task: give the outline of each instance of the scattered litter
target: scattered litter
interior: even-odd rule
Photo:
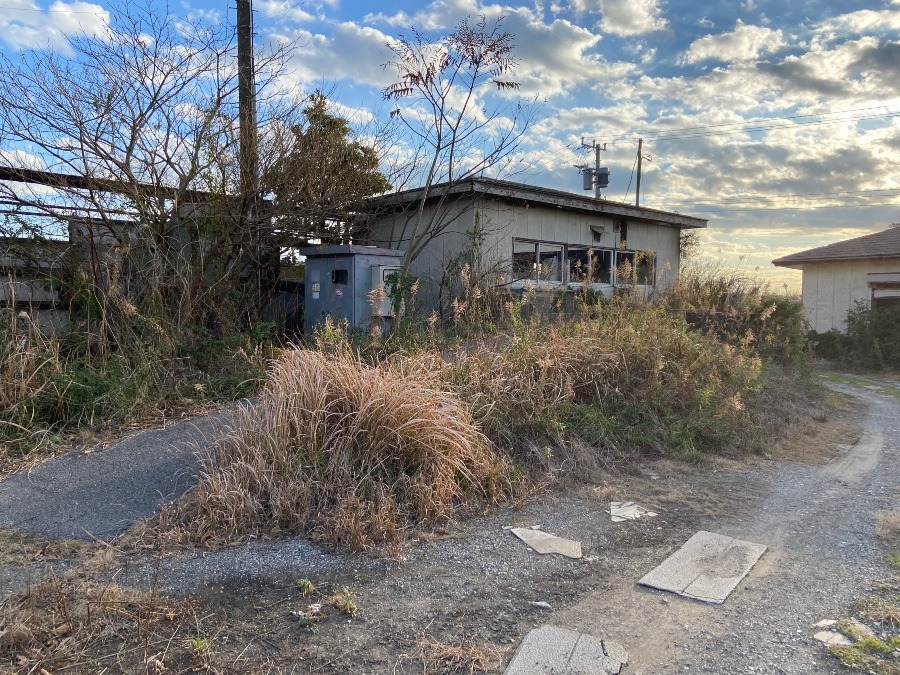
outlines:
[[[610,502],[610,511],[612,522],[623,522],[627,520],[635,520],[643,516],[654,517],[658,514],[632,501],[624,502]]]
[[[505,526],[501,526],[501,529],[505,531],[508,531],[514,529],[514,526],[504,525]]]
[[[764,545],[739,540],[735,538],[703,531],[695,534],[677,551],[640,580],[639,584],[676,593],[683,596],[720,605],[737,586],[768,548]]]
[[[527,528],[515,528],[510,531],[537,552],[542,554],[557,553],[570,558],[577,559],[582,558],[581,543],[549,534],[538,529]]]
[[[541,525],[532,525],[530,528],[530,529],[535,530],[539,530],[541,529]]]
[[[818,632],[814,636],[814,638],[820,641],[827,647],[842,646],[852,646],[853,642],[841,633],[834,631],[827,630]]]
[[[598,675],[618,675],[628,660],[628,653],[618,644],[589,635],[553,626],[543,626],[528,633],[505,671],[505,675],[551,675],[557,673],[590,673]]]
[[[322,603],[315,603],[307,606],[307,613],[310,615],[316,615],[321,613],[322,607]]]
[[[534,601],[530,603],[533,607],[540,609],[551,610],[552,608],[550,604],[546,602],[542,601]]]

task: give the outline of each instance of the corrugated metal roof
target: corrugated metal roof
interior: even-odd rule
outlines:
[[[900,227],[892,227],[884,231],[862,236],[807,250],[785,256],[772,261],[773,265],[788,267],[798,266],[804,263],[864,259],[892,258],[896,257],[900,258]]]

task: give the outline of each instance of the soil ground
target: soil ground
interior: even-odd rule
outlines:
[[[190,668],[239,673],[468,673],[475,663],[487,664],[487,672],[500,672],[529,629],[551,623],[621,643],[631,656],[624,673],[847,673],[812,637],[817,620],[842,617],[851,603],[886,573],[874,535],[873,512],[898,507],[897,478],[900,474],[900,404],[895,383],[833,377],[831,384],[849,396],[840,407],[810,411],[764,457],[741,462],[717,459],[695,466],[657,460],[608,477],[604,483],[544,493],[517,507],[506,507],[414,536],[396,559],[328,553],[296,537],[255,543],[211,553],[191,552],[160,558],[109,553],[103,574],[123,584],[153,585],[155,592],[191,598],[181,620],[128,647],[114,639],[94,645],[63,672],[137,672],[151,656],[157,672],[185,672]],[[768,545],[769,550],[723,606],[708,605],[637,586],[635,582],[702,528]],[[536,555],[503,527],[532,526],[582,542],[583,559]],[[37,576],[36,565],[47,565],[46,545],[34,539],[19,540],[17,553],[0,557],[1,571]],[[659,517],[612,524],[607,510],[609,500],[633,500],[658,512]],[[352,617],[331,605],[332,596],[346,587],[353,598],[357,613]],[[84,545],[51,556],[76,555],[55,564],[76,568],[95,548]],[[186,656],[186,645],[202,640],[201,658]],[[304,598],[297,585],[307,578],[317,589]],[[310,616],[313,603],[322,603],[320,614]]]

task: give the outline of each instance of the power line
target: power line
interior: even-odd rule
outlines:
[[[837,196],[848,196],[853,195],[864,196],[868,195],[877,196],[900,196],[888,193],[900,193],[900,188],[883,188],[879,189],[857,190],[811,193],[786,193],[770,195],[753,195],[729,197],[724,197],[712,200],[693,201],[685,200],[678,201],[673,203],[697,205],[702,204],[708,204],[725,205],[735,203],[758,201],[770,201],[782,199],[788,199],[822,197],[833,199]]]
[[[799,119],[807,117],[818,117],[884,109],[887,106],[881,105],[879,106],[874,106],[836,111],[816,113],[810,113],[799,115],[782,116],[763,118],[738,122],[732,122],[689,127],[677,128],[666,130],[666,133],[676,133],[686,131],[696,131],[731,126],[743,126],[747,124],[751,124],[784,120]],[[654,133],[652,132],[645,132],[648,134]]]

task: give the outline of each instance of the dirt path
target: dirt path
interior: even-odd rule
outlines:
[[[825,466],[770,460],[745,463],[714,461],[704,467],[680,467],[664,461],[647,466],[643,476],[618,476],[609,483],[572,494],[558,494],[439,529],[407,547],[403,562],[327,553],[298,538],[253,543],[214,553],[191,553],[155,560],[129,555],[115,574],[117,581],[144,584],[154,578],[160,590],[197,596],[197,618],[168,639],[169,645],[183,644],[188,636],[201,636],[211,644],[209,659],[219,672],[423,673],[423,659],[467,638],[498,654],[492,672],[500,673],[529,629],[548,623],[618,641],[631,655],[625,674],[841,673],[846,671],[812,639],[814,622],[845,615],[850,604],[885,574],[871,519],[873,511],[896,506],[900,459],[900,388],[863,382],[835,385],[863,404],[846,415],[864,428],[860,440]],[[770,549],[723,605],[709,605],[637,586],[635,582],[701,529],[765,544]],[[537,555],[512,536],[503,526],[533,526],[582,542],[582,560]],[[605,510],[610,500],[633,499],[660,512],[657,518],[614,524]],[[806,443],[813,447],[833,447],[846,420],[805,420]],[[355,619],[326,608],[330,594],[346,585],[359,608]],[[296,619],[313,601],[325,603],[325,617],[312,623]],[[319,590],[303,599],[296,588],[299,579],[310,579]],[[550,610],[533,607],[535,600],[550,604]],[[135,664],[126,662],[118,669],[128,672]]]
[[[613,637],[628,645],[632,657],[629,672],[660,673],[826,673],[843,671],[811,638],[813,624],[821,619],[840,617],[854,600],[866,594],[872,583],[886,575],[875,539],[872,512],[896,505],[900,468],[900,404],[896,396],[858,388],[840,387],[866,404],[861,422],[864,432],[859,442],[823,468],[784,463],[774,471],[751,476],[758,494],[751,508],[734,516],[705,519],[700,525],[706,529],[766,544],[770,549],[725,605],[713,606],[643,590],[621,577],[612,594],[594,593],[553,619],[556,623],[577,625],[586,631]]]

